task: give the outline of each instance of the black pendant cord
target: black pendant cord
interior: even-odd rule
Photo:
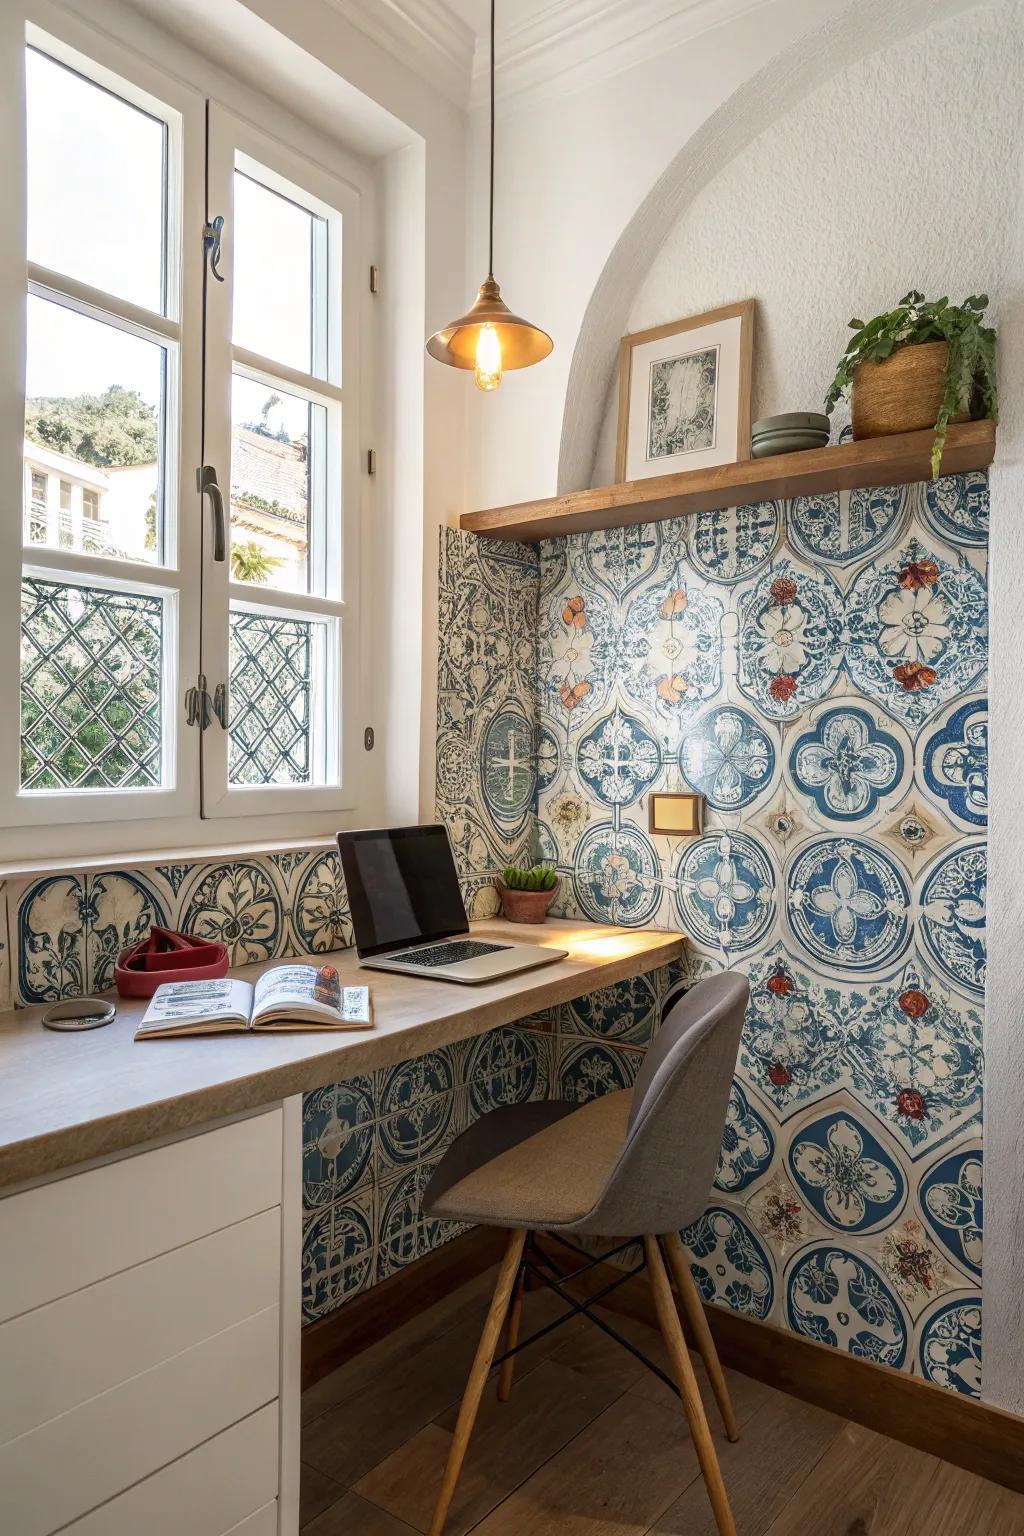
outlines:
[[[490,167],[488,276],[493,281],[494,213],[495,128],[495,10],[496,0],[491,0],[490,13]]]

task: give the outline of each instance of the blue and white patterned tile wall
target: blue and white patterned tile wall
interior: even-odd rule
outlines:
[[[688,934],[694,972],[732,965],[749,972],[753,990],[712,1207],[686,1236],[706,1298],[975,1395],[979,1385],[986,790],[987,481],[979,474],[924,484],[758,505],[655,525],[549,541],[540,547],[538,762],[539,848],[561,869],[560,911],[606,921],[679,927]],[[694,788],[706,797],[705,835],[691,841],[651,837],[644,798],[650,788]]]

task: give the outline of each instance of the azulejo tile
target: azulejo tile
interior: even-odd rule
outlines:
[[[982,1022],[977,1014],[954,1003],[932,979],[911,965],[897,978],[870,987],[865,995],[851,992],[846,1012],[844,1053],[855,1095],[896,1134],[913,1156],[958,1125],[970,1121],[981,1109],[983,1077]]]
[[[296,937],[301,947],[311,952],[325,952],[352,946],[353,938],[350,909],[339,857],[332,851],[317,857],[299,880],[293,900],[292,917]]]
[[[898,1368],[904,1365],[909,1345],[907,1322],[899,1300],[879,1270],[863,1254],[830,1245],[819,1245],[798,1254],[791,1263],[786,1286],[786,1309],[789,1325],[794,1331],[822,1343],[826,1343],[858,1357]]]
[[[602,988],[565,1004],[562,1028],[570,1032],[599,1037],[608,1041],[634,1045],[648,1045],[657,1021],[659,1000],[655,978],[650,975],[640,975],[631,979]]]
[[[892,814],[872,828],[872,837],[897,853],[901,859],[913,869],[926,860],[930,860],[957,836],[955,829],[931,808],[909,795]]]
[[[762,1177],[770,1167],[775,1151],[774,1137],[764,1117],[751,1106],[740,1084],[734,1080],[730,1090],[722,1142],[714,1186],[725,1194],[735,1195]]]
[[[457,1133],[459,1116],[459,1100],[456,1092],[448,1092],[415,1103],[397,1114],[380,1118],[377,1123],[378,1149],[376,1167],[376,1177],[380,1183],[426,1156],[442,1151]]]
[[[315,1210],[330,1204],[355,1188],[369,1171],[373,1142],[372,1122],[374,1111],[371,1079],[362,1078],[320,1088],[307,1095],[303,1104],[303,1201],[307,1210]]]
[[[983,1226],[983,1167],[981,1146],[973,1146],[945,1156],[928,1170],[921,1182],[919,1194],[922,1212],[935,1239],[957,1265],[980,1279],[982,1268]]]
[[[829,692],[841,665],[844,624],[842,595],[833,579],[823,571],[811,571],[787,559],[781,559],[759,578],[752,591],[741,601],[739,620],[738,679],[740,689],[762,713],[771,719],[788,720]]]
[[[33,883],[24,891],[18,906],[17,926],[18,940],[18,991],[22,1002],[29,1005],[79,995],[86,991],[86,892],[84,880],[72,875],[47,876]]]
[[[775,871],[769,855],[754,837],[744,832],[718,832],[684,843],[675,871],[676,903],[684,930],[693,941],[720,948],[730,956],[745,952],[762,943],[770,931],[776,916]]]
[[[971,829],[986,827],[988,818],[988,708],[986,698],[973,698],[947,711],[944,719],[925,743],[923,754],[923,775],[927,788],[950,816]]]
[[[921,892],[920,936],[925,949],[940,971],[958,991],[983,999],[985,986],[985,935],[987,860],[985,843],[978,842],[961,845],[941,857],[925,878]]]
[[[790,1173],[799,1191],[825,1224],[843,1233],[869,1232],[894,1222],[908,1195],[905,1176],[894,1158],[868,1127],[842,1108],[820,1114],[794,1131],[787,1158]]]
[[[756,1087],[784,1120],[799,1106],[832,1091],[843,1077],[841,993],[814,980],[780,944],[776,946],[750,970],[751,994],[738,1057],[739,1066],[747,1082]]]
[[[924,484],[924,518],[938,536],[954,544],[970,548],[983,548],[987,545],[989,528],[989,501],[988,478],[986,471],[974,471],[956,475],[943,476]]]
[[[849,973],[875,972],[893,964],[907,948],[912,937],[909,885],[894,860],[874,844],[846,837],[820,837],[803,846],[795,856],[787,878],[788,917],[794,934],[810,957],[830,967]]]
[[[938,1250],[929,1242],[927,1230],[915,1217],[909,1217],[882,1234],[878,1249],[878,1262],[883,1272],[913,1315],[936,1296],[949,1289],[949,1270]]]
[[[778,502],[764,501],[733,509],[700,513],[687,520],[689,556],[694,567],[709,580],[730,585],[753,576],[771,557],[779,537],[780,511]]]
[[[712,709],[687,727],[679,755],[680,769],[689,786],[703,795],[709,806],[720,811],[743,810],[770,787],[775,773],[776,751],[773,735],[748,712],[735,705],[720,705]]]
[[[842,566],[863,561],[885,547],[896,537],[907,516],[909,492],[902,486],[859,488],[849,492],[835,492],[795,498],[787,504],[787,534],[794,547],[813,562],[826,562]]]
[[[602,705],[608,686],[608,661],[614,653],[615,623],[606,600],[596,591],[584,597],[571,572],[568,580],[548,600],[546,612],[542,614],[538,645],[538,663],[542,708],[564,729],[575,727]]]
[[[662,893],[662,873],[659,859],[648,837],[634,825],[615,826],[614,822],[602,822],[588,828],[576,847],[572,883],[581,910],[594,921],[615,924],[641,926],[652,918],[660,902]]]
[[[668,719],[693,712],[697,705],[717,694],[721,684],[723,602],[694,583],[687,583],[680,568],[673,576],[633,598],[615,640],[615,674],[632,700]]]
[[[919,1331],[918,1357],[922,1374],[926,1381],[980,1399],[982,1379],[982,1297],[977,1292],[939,1301],[931,1308],[921,1323]]]
[[[987,666],[987,592],[984,578],[964,560],[954,566],[915,540],[886,562],[869,565],[854,581],[847,598],[848,645],[845,664],[855,686],[882,704],[888,712],[916,731],[937,709],[975,685]]]
[[[503,837],[516,837],[523,831],[534,803],[537,782],[534,723],[523,704],[516,699],[506,699],[491,717],[482,733],[478,764],[479,781],[486,809]]]
[[[573,1042],[564,1038],[559,1044],[557,1071],[557,1098],[584,1103],[605,1093],[630,1087],[636,1078],[642,1057],[639,1051],[596,1042]]]
[[[807,1209],[788,1180],[781,1173],[777,1173],[760,1185],[747,1202],[746,1208],[747,1216],[766,1240],[773,1254],[782,1260],[788,1252],[805,1243],[811,1235],[812,1225]]]
[[[796,790],[809,798],[821,816],[828,821],[848,822],[872,817],[882,801],[901,791],[911,759],[900,737],[879,720],[878,713],[852,700],[821,710],[808,729],[795,736],[787,764]]]
[[[581,781],[595,798],[609,806],[626,806],[634,804],[659,776],[662,766],[662,753],[659,743],[638,718],[624,711],[616,704],[611,713],[598,719],[580,738],[576,752],[576,771]]]
[[[437,1164],[424,1161],[379,1190],[379,1238],[376,1279],[380,1281],[458,1233],[458,1223],[427,1217],[422,1208],[423,1193]]]
[[[540,796],[548,790],[558,777],[561,767],[561,749],[555,735],[547,726],[542,724],[538,732],[537,759],[537,792]]]
[[[773,1309],[775,1294],[775,1278],[771,1258],[757,1235],[738,1213],[721,1205],[711,1205],[694,1224],[682,1231],[681,1238],[690,1254],[692,1274],[704,1301],[725,1305],[734,1311],[764,1320]]]
[[[658,568],[662,546],[662,527],[658,524],[644,524],[633,527],[599,530],[582,536],[584,568],[591,579],[617,601],[652,577]]]
[[[549,1046],[547,1037],[537,1032],[510,1027],[500,1027],[480,1037],[472,1043],[467,1059],[465,1072],[469,1087],[469,1103],[471,1116],[479,1116],[495,1108],[546,1097],[550,1074]]]
[[[306,1224],[303,1235],[302,1278],[302,1305],[304,1317],[311,1321],[327,1313],[372,1282],[374,1259],[373,1236],[374,1217],[372,1191],[332,1205],[316,1213]]]
[[[232,965],[239,965],[278,957],[282,952],[283,928],[281,899],[265,866],[254,860],[212,866],[202,877],[192,893],[184,917],[183,928],[197,937],[218,940],[227,945]]]

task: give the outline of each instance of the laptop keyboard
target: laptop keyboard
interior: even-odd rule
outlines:
[[[476,958],[510,948],[509,945],[488,943],[480,941],[467,940],[440,943],[417,950],[392,955],[387,958],[393,961],[401,961],[429,967],[436,967],[448,965]]]

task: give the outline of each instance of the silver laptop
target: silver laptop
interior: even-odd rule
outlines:
[[[567,956],[567,950],[471,937],[447,833],[442,824],[395,829],[366,830],[338,833],[339,849],[347,888],[358,956],[361,966],[475,985],[557,961]]]

